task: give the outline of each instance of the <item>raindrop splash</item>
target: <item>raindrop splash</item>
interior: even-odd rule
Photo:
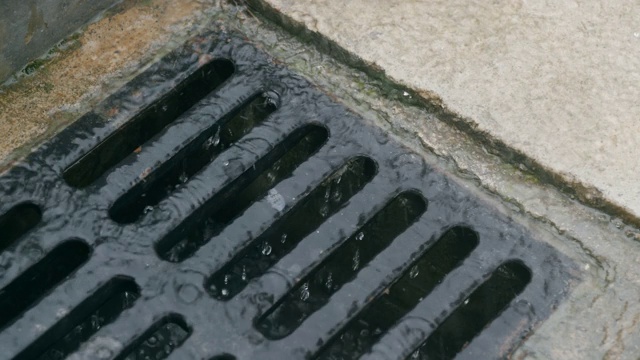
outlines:
[[[262,246],[262,248],[261,253],[266,256],[270,255],[272,251],[272,248],[268,241],[267,243],[266,241],[265,241]]]
[[[410,271],[409,276],[411,279],[415,279],[419,274],[419,270],[418,265],[416,265],[412,267]]]
[[[310,296],[309,285],[310,284],[306,283],[301,287],[300,294],[300,298],[302,301],[306,301],[308,300]]]

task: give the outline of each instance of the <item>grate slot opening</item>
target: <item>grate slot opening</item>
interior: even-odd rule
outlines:
[[[325,261],[299,282],[282,300],[263,315],[256,323],[257,329],[270,340],[281,339],[289,335],[312,314],[325,305],[333,294],[337,292],[343,285],[353,280],[361,269],[382,251],[390,245],[393,240],[410,226],[426,211],[427,205],[425,200],[418,192],[410,191],[399,194],[392,200],[370,220],[335,250]]]
[[[441,282],[447,274],[460,265],[478,245],[478,235],[471,229],[459,226],[450,229],[431,247],[410,266],[399,279],[368,305],[337,334],[331,339],[315,359],[327,360],[348,358],[353,359],[358,358],[369,350],[388,330],[411,310]]]
[[[171,314],[164,317],[153,325],[139,338],[116,358],[116,360],[125,360],[148,359],[161,360],[167,358],[175,348],[179,347],[191,334],[191,330],[182,316],[175,314]]]
[[[109,169],[116,165],[155,135],[228,79],[235,71],[234,64],[228,59],[215,59],[197,70],[186,78],[168,93],[145,109],[71,165],[63,173],[63,178],[71,186],[78,188],[86,187],[92,183]]]
[[[109,211],[110,217],[115,221],[121,223],[133,223],[144,213],[151,211],[153,207],[170,194],[180,185],[186,182],[208,164],[212,162],[219,154],[252,130],[257,125],[264,121],[268,116],[276,110],[276,104],[266,92],[252,97],[230,115],[221,120],[221,125],[217,124],[201,134],[183,151],[135,186],[114,202]]]
[[[26,202],[14,206],[5,213],[0,216],[0,253],[12,245],[15,241],[37,225],[41,221],[42,213],[39,207],[32,203]]]
[[[522,292],[530,281],[532,274],[528,267],[519,261],[509,261],[498,267],[486,281],[479,287],[459,306],[447,317],[427,339],[409,358],[414,359],[452,359],[488,325],[504,311],[512,300]]]
[[[132,279],[127,277],[117,277],[110,280],[66,316],[49,329],[15,358],[13,360],[27,360],[36,359],[41,360],[60,359],[64,358],[76,350],[102,327],[112,322],[126,309],[130,308],[140,295],[140,289]]]
[[[287,254],[303,239],[316,229],[328,218],[337,212],[348,203],[349,199],[358,192],[373,178],[377,171],[375,162],[367,157],[361,156],[353,158],[321,183],[292,209],[259,237],[253,240],[249,246],[207,280],[205,286],[213,297],[220,300],[228,300],[241,291],[251,279],[261,276],[272,266]]]
[[[293,170],[319,150],[329,137],[326,128],[316,125],[306,125],[296,130],[292,133],[256,163],[212,198],[203,208],[202,214],[195,215],[156,244],[156,249],[160,257],[170,262],[180,262],[192,255],[204,244],[218,234],[257,199],[261,198],[273,185],[290,176]]]
[[[91,249],[86,243],[80,240],[69,240],[56,247],[37,263],[28,269],[0,291],[0,330],[13,322],[32,306],[43,298],[51,290],[70,275],[89,259]]]

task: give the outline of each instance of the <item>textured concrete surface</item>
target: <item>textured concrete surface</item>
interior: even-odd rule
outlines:
[[[46,50],[97,15],[101,11],[121,0],[3,0],[0,4],[0,84],[10,75],[21,68],[28,62],[42,55]]]
[[[640,3],[636,1],[551,1],[539,0],[495,1],[439,0],[435,1],[379,0],[352,0],[347,2],[323,0],[258,0],[251,3],[266,3],[285,20],[319,34],[383,72],[394,81],[413,89],[429,101],[440,104],[458,116],[478,139],[512,150],[518,157],[527,159],[527,165],[551,175],[572,188],[588,203],[624,214],[637,224],[640,216],[640,74]]]

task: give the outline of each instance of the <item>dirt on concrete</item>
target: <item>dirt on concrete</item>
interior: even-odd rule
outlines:
[[[0,169],[6,168],[9,164],[23,156],[38,142],[50,136],[85,112],[90,106],[96,103],[159,56],[176,46],[184,39],[207,23],[208,14],[220,6],[214,1],[188,0],[179,1],[165,0],[140,0],[125,2],[108,11],[98,20],[55,46],[43,58],[33,61],[9,83],[0,88],[0,141]]]

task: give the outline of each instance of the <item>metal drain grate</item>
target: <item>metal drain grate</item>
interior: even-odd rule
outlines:
[[[98,358],[103,359],[350,359],[359,357],[379,359],[493,358],[507,355],[557,305],[568,289],[570,263],[548,246],[532,239],[526,230],[476,198],[380,131],[371,127],[304,80],[275,63],[239,36],[222,32],[194,38],[181,49],[165,57],[0,178],[0,267],[0,347],[5,358],[26,359]]]

